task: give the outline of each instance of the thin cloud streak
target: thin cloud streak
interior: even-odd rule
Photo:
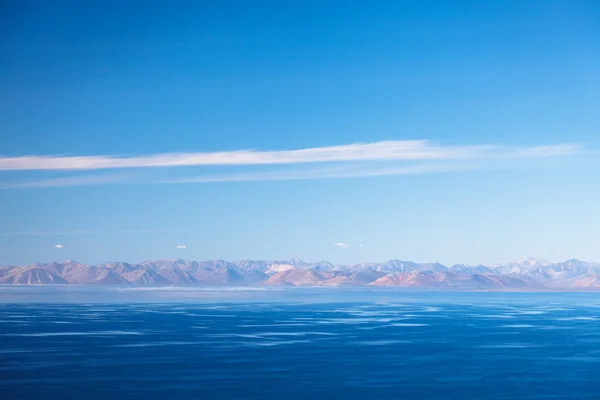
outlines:
[[[540,146],[516,149],[512,153],[507,155],[508,158],[540,158],[545,157],[568,156],[582,153],[582,149],[580,145],[574,144],[564,144],[560,145]]]
[[[262,165],[362,161],[411,160],[460,160],[490,158],[531,158],[572,155],[582,152],[579,144],[564,144],[530,147],[514,147],[487,145],[442,146],[427,140],[392,140],[369,143],[363,143],[335,146],[310,148],[295,150],[271,151],[245,150],[222,152],[169,153],[126,157],[122,156],[96,155],[86,156],[49,156],[35,155],[16,157],[0,157],[0,170],[90,170],[159,167],[207,166],[228,165]],[[54,183],[48,182],[49,187]]]
[[[0,189],[28,189],[96,185],[116,183],[139,184],[158,184],[240,182],[300,180],[359,178],[383,176],[408,175],[456,171],[475,168],[462,165],[447,165],[427,164],[382,168],[366,167],[362,165],[291,171],[273,171],[250,173],[241,173],[205,175],[167,180],[131,181],[126,180],[131,177],[126,175],[105,177],[99,176],[92,177],[78,176],[46,180],[4,184],[0,184]]]
[[[170,228],[158,229],[128,229],[124,230],[102,231],[85,230],[63,231],[42,231],[34,232],[36,231],[26,232],[0,232],[0,236],[68,236],[91,235],[100,235],[107,234],[105,235],[120,234],[150,234],[172,232],[179,232],[186,231],[189,229]]]
[[[45,232],[0,232],[0,236],[64,236],[87,235],[92,235],[97,234],[100,232],[85,230],[79,231],[59,231],[51,232],[53,231]]]
[[[16,189],[39,188],[64,187],[73,186],[100,185],[122,182],[128,179],[131,175],[122,174],[118,175],[107,175],[85,176],[78,176],[32,181],[20,182],[0,183],[0,189]]]
[[[470,169],[466,166],[450,165],[412,165],[408,166],[385,168],[355,169],[336,169],[301,171],[282,171],[254,173],[223,174],[221,175],[209,175],[158,182],[159,183],[208,183],[231,182],[272,181],[297,180],[331,179],[354,178],[359,178],[385,176],[413,175],[456,171]]]

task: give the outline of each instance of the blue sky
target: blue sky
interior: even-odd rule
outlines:
[[[329,1],[277,2],[206,1],[169,3],[165,1],[2,1],[0,13],[0,264],[70,259],[87,262],[175,257],[191,259],[323,259],[343,263],[397,259],[449,263],[495,263],[531,256],[556,260],[573,257],[600,262],[600,24],[600,5],[592,1]]]

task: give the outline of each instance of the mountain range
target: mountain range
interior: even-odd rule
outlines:
[[[327,262],[310,263],[295,259],[283,261],[265,260],[246,260],[231,262],[218,259],[198,262],[179,259],[164,259],[145,261],[139,263],[113,262],[91,265],[69,260],[62,262],[36,263],[26,266],[0,266],[0,284],[89,284],[94,285],[203,286],[368,286],[429,288],[474,290],[489,289],[546,290],[600,290],[600,264],[573,259],[558,263],[552,263],[529,258],[522,261],[499,265],[474,265],[458,264],[449,267],[438,263],[419,263],[395,260],[381,263],[364,263],[352,265],[337,265]]]

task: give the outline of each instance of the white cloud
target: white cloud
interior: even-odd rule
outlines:
[[[177,244],[176,249],[185,249],[188,247],[185,245],[178,245]]]
[[[482,158],[509,158],[513,157],[526,158],[573,155],[582,151],[578,144],[563,144],[533,147],[514,147],[486,145],[441,146],[426,140],[391,140],[371,143],[361,143],[335,146],[276,151],[243,150],[219,152],[170,153],[135,156],[92,155],[88,156],[34,155],[15,157],[0,157],[0,170],[88,170],[126,168],[226,165],[256,165],[331,162],[401,160],[458,160]]]
[[[58,249],[62,249],[64,246],[61,244],[56,244],[54,247]]]
[[[337,247],[344,248],[348,248],[348,245],[347,244],[342,242],[340,242],[332,244]]]
[[[233,166],[271,164],[270,169],[251,172],[244,171],[216,174],[203,174],[192,176],[177,175],[160,179],[154,174],[131,173],[101,174],[93,173],[49,179],[17,182],[0,182],[0,189],[44,188],[118,183],[143,184],[237,182],[328,179],[427,174],[507,166],[515,166],[510,160],[519,159],[537,159],[541,157],[564,156],[583,153],[578,145],[570,144],[530,147],[513,147],[488,145],[466,146],[440,146],[426,140],[409,140],[405,141],[391,141],[283,151],[266,151],[246,150],[229,152],[160,154],[130,157],[108,156],[84,156],[80,157],[54,156],[0,157],[0,170],[85,170],[117,168],[168,167],[198,165],[226,165]],[[295,164],[285,168],[283,164]]]

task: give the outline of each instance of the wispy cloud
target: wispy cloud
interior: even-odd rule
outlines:
[[[364,166],[354,167],[331,168],[307,170],[285,171],[273,171],[250,173],[242,173],[211,175],[202,175],[194,177],[189,177],[163,181],[158,183],[200,183],[223,182],[277,181],[284,180],[300,180],[354,178],[403,175],[409,175],[456,171],[470,167],[463,165],[420,164],[416,165],[382,168]]]
[[[133,233],[152,234],[156,233],[175,232],[186,231],[191,229],[177,228],[149,228],[147,229],[132,229],[118,230],[110,232],[108,233]]]
[[[349,246],[345,243],[341,242],[337,242],[339,243],[335,243],[332,245],[340,248],[348,248]]]
[[[87,235],[91,235],[99,233],[95,231],[83,230],[79,230],[77,231],[41,231],[37,232],[33,231],[15,232],[0,232],[0,236],[66,236]]]
[[[187,230],[188,229],[168,228],[158,228],[154,229],[136,229],[114,230],[101,231],[85,230],[61,231],[24,231],[20,232],[16,231],[10,232],[0,232],[0,236],[69,236],[92,235],[99,235],[106,234],[104,235],[123,234],[150,234],[170,232],[178,232]]]
[[[73,186],[99,185],[122,182],[130,178],[130,175],[120,174],[116,174],[112,175],[76,176],[31,181],[0,183],[0,189],[14,189],[37,188],[64,187]]]
[[[178,245],[174,248],[179,249],[185,249],[188,247],[185,245]]]
[[[567,156],[580,153],[582,150],[581,146],[576,144],[563,144],[559,145],[554,145],[542,146],[519,148],[505,155],[506,157],[513,158],[539,158],[544,157]]]
[[[516,157],[527,158],[571,155],[582,151],[578,144],[562,144],[532,147],[515,147],[488,145],[443,146],[427,140],[394,140],[369,143],[363,143],[335,146],[276,151],[247,150],[215,152],[168,153],[134,156],[91,155],[87,156],[37,155],[0,158],[0,170],[89,170],[127,168],[238,165],[298,164],[303,163],[363,161],[406,160],[458,160],[495,157],[505,158]]]
[[[64,246],[61,244],[56,244],[54,247],[58,249],[62,249]]]
[[[160,184],[270,181],[357,178],[424,174],[448,172],[514,165],[510,160],[566,156],[584,153],[581,147],[575,144],[564,144],[528,147],[516,147],[485,145],[467,146],[441,146],[425,140],[393,141],[282,151],[262,151],[248,150],[228,152],[160,154],[134,157],[92,156],[75,157],[59,156],[37,156],[0,158],[0,170],[55,170],[55,174],[76,170],[86,170],[117,168],[167,167],[197,165],[213,165],[246,166],[245,171],[213,174],[205,173],[189,176],[181,176],[181,170],[167,179],[163,174],[135,172],[104,173],[88,172],[75,176],[0,183],[0,189],[22,189],[114,184]],[[247,167],[259,168],[260,164],[271,164],[268,170],[247,171]]]

